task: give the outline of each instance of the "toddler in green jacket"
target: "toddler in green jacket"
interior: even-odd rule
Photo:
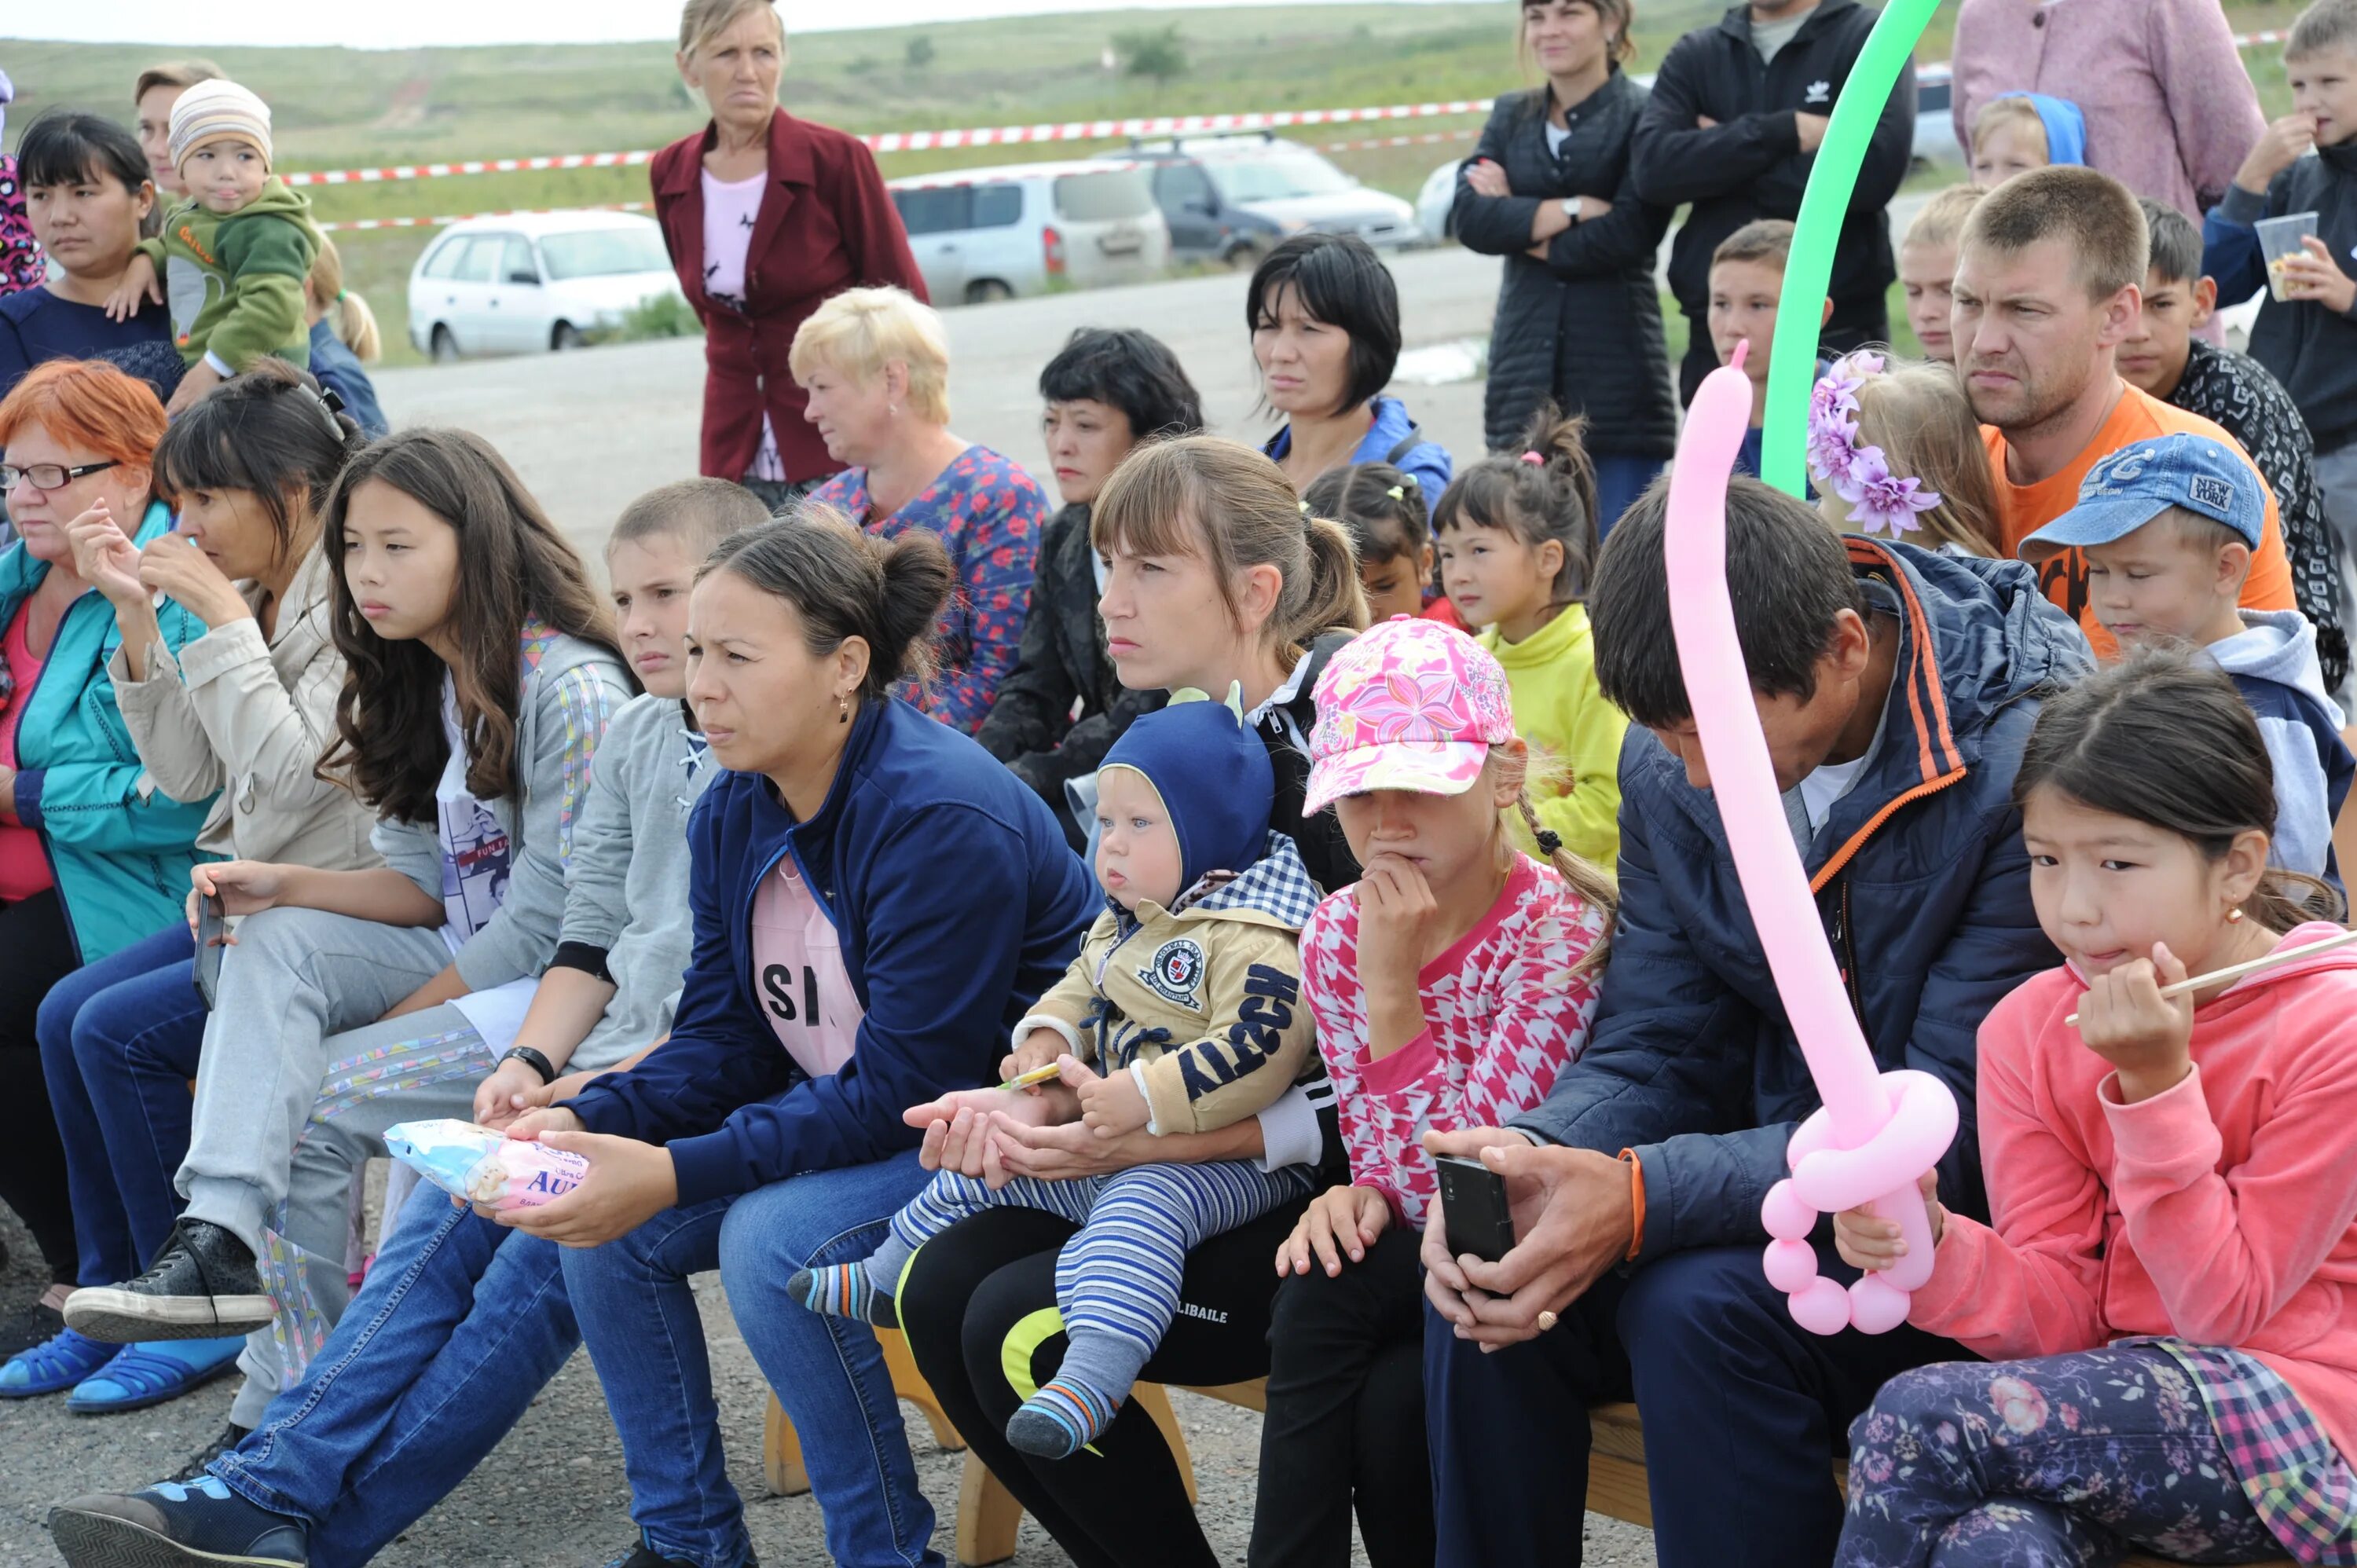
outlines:
[[[307,367],[308,347],[303,289],[321,242],[306,198],[272,174],[271,111],[253,92],[227,80],[199,82],[183,93],[171,112],[168,148],[188,196],[167,214],[162,236],[143,242],[105,307],[111,318],[121,320],[136,310],[143,295],[169,302],[177,341],[188,368],[166,411],[176,415],[227,378],[246,371],[259,357],[274,356]]]

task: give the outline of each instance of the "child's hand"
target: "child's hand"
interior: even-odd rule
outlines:
[[[2296,112],[2272,122],[2250,152],[2234,177],[2233,183],[2248,191],[2264,194],[2275,177],[2314,146],[2317,129],[2314,115]]]
[[[164,298],[152,261],[145,254],[135,254],[116,287],[108,295],[102,306],[110,320],[119,322],[135,315],[146,301],[161,304]]]
[[[1023,1074],[1055,1063],[1069,1047],[1061,1034],[1052,1028],[1034,1027],[1001,1066],[1002,1081],[1010,1080]],[[1034,1085],[1025,1092],[1037,1095],[1039,1086]]]
[[[1336,1186],[1313,1199],[1286,1240],[1276,1249],[1275,1268],[1278,1277],[1308,1273],[1313,1251],[1329,1276],[1340,1276],[1344,1253],[1352,1262],[1363,1262],[1365,1252],[1389,1226],[1393,1215],[1382,1192],[1364,1186]]]
[[[200,359],[187,370],[166,407],[167,419],[175,418],[199,401],[224,380],[206,360]]]
[[[2287,294],[2296,299],[2314,301],[2339,314],[2348,314],[2357,302],[2357,284],[2339,267],[2322,238],[2309,234],[2301,241],[2307,254],[2286,257],[2280,264]]]
[[[1835,1215],[1835,1239],[1839,1255],[1853,1266],[1867,1272],[1885,1271],[1894,1266],[1906,1251],[1899,1224],[1878,1217],[1869,1208],[1861,1207]],[[1918,1183],[1930,1217],[1931,1236],[1935,1248],[1943,1235],[1945,1212],[1937,1199],[1937,1171],[1927,1171]]]
[[[2084,1044],[2116,1068],[2120,1102],[2132,1105],[2175,1086],[2190,1071],[2190,1043],[2194,1006],[2190,993],[2164,999],[2160,988],[2187,979],[2185,966],[2164,943],[2155,943],[2152,959],[2126,962],[2096,978],[2078,1004],[2078,1026]]]
[[[1065,1067],[1063,1079],[1078,1092],[1083,1124],[1100,1139],[1115,1138],[1146,1127],[1151,1120],[1150,1108],[1132,1072],[1120,1069],[1101,1079],[1070,1057],[1060,1058]]]
[[[1357,886],[1359,918],[1357,953],[1361,983],[1370,988],[1404,978],[1411,988],[1425,961],[1425,936],[1437,910],[1428,882],[1414,863],[1394,854],[1378,853],[1368,860]]]

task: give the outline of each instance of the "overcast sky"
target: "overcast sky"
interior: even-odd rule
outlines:
[[[95,0],[95,5],[44,4],[25,0],[5,5],[0,34],[46,39],[138,42],[193,46],[343,44],[376,48],[531,42],[586,43],[674,38],[678,7],[669,0],[427,0],[357,6],[335,0],[246,0],[198,5],[184,0]],[[816,31],[846,27],[874,27],[1037,13],[1123,9],[1108,0],[866,0],[853,7],[786,0],[780,5],[791,31]],[[1161,6],[1196,8],[1222,0],[1160,0]],[[1364,0],[1303,0],[1307,3],[1357,4]]]

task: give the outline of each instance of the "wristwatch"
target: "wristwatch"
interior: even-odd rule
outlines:
[[[1576,227],[1582,221],[1581,211],[1578,198],[1565,198],[1560,202],[1560,207],[1571,224]]]
[[[532,1047],[519,1045],[511,1047],[500,1058],[501,1062],[509,1060],[521,1060],[533,1069],[540,1077],[544,1085],[554,1082],[559,1075],[551,1060],[541,1052]]]

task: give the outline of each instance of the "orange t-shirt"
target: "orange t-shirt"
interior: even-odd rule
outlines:
[[[2073,508],[2086,473],[2105,455],[2137,442],[2176,433],[2196,434],[2222,443],[2244,460],[2266,494],[2263,540],[2254,553],[2240,601],[2242,607],[2265,610],[2296,609],[2291,571],[2283,540],[2276,499],[2242,446],[2222,427],[2201,416],[2159,401],[2124,381],[2120,401],[2093,438],[2064,469],[2036,484],[2016,485],[2007,478],[2007,443],[1997,428],[1984,425],[1982,432],[1991,466],[2005,555],[2013,559],[2028,536]],[[2039,567],[2041,586],[2048,598],[2078,618],[2099,660],[2117,657],[2117,642],[2097,623],[2089,603],[2087,565],[2082,550],[2057,553]]]

